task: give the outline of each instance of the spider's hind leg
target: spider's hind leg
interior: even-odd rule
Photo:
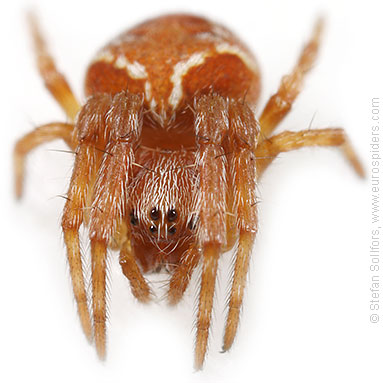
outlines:
[[[57,139],[63,139],[72,149],[76,146],[72,139],[73,125],[64,123],[60,123],[53,123],[42,125],[36,128],[31,132],[28,133],[18,140],[15,146],[13,155],[15,186],[15,194],[17,198],[21,198],[23,190],[23,184],[25,169],[25,160],[30,151],[31,151],[38,146]]]
[[[28,19],[29,25],[34,45],[37,63],[40,74],[44,81],[45,85],[63,109],[72,122],[74,120],[77,114],[80,109],[80,105],[70,87],[64,76],[60,73],[56,67],[54,60],[48,51],[40,30],[38,24],[36,16],[32,13],[28,13]]]
[[[271,137],[267,140],[263,141],[256,149],[257,165],[257,177],[260,178],[263,173],[276,157],[280,153],[295,150],[304,147],[316,146],[327,147],[338,147],[358,175],[363,178],[365,175],[363,167],[346,134],[342,128],[328,128],[326,129],[321,129],[305,130],[296,132],[286,131]]]
[[[282,78],[279,88],[275,94],[269,99],[259,119],[261,130],[261,134],[260,138],[266,139],[275,130],[278,125],[289,112],[291,109],[293,103],[300,92],[302,87],[304,78],[307,73],[312,67],[318,54],[319,44],[324,22],[323,19],[319,19],[316,24],[311,38],[304,48],[292,72]]]

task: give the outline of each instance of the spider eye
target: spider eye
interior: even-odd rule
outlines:
[[[154,225],[150,225],[149,230],[153,233],[157,232],[157,227]]]
[[[136,226],[138,223],[138,219],[135,213],[134,212],[133,210],[130,214],[130,221],[132,225]]]
[[[156,207],[155,207],[151,209],[150,214],[151,219],[156,220],[158,220],[160,217],[160,213],[158,208]]]
[[[177,216],[177,211],[174,209],[172,209],[168,211],[168,221],[172,222],[172,221],[176,220]]]
[[[176,230],[176,226],[174,225],[172,226],[168,229],[168,233],[172,235],[175,234]]]

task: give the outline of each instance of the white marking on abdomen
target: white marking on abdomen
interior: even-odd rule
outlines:
[[[151,83],[148,81],[146,81],[145,84],[145,97],[148,102],[151,100],[152,96],[152,90]]]
[[[212,30],[212,31],[215,35],[223,40],[225,39],[225,40],[229,39],[234,37],[233,36],[231,32],[227,29],[221,25],[217,24],[214,24]]]
[[[104,50],[97,54],[98,55],[94,58],[93,62],[97,62],[100,61],[104,62],[111,63],[115,60],[115,56],[107,50]]]
[[[256,73],[260,71],[257,64],[253,58],[239,47],[237,45],[233,45],[226,43],[220,43],[222,44],[218,44],[215,48],[218,53],[223,54],[227,53],[230,54],[234,55],[240,58],[249,69]]]
[[[131,78],[136,79],[144,79],[148,77],[148,75],[144,66],[136,61],[132,63],[128,61],[124,55],[120,55],[117,59],[114,64],[117,68],[122,69],[126,69],[126,70]]]
[[[100,61],[110,63],[117,69],[125,69],[128,75],[133,79],[144,79],[148,77],[146,69],[143,65],[136,61],[132,63],[126,59],[125,55],[121,55],[117,57],[107,50],[100,52],[100,54],[96,56],[94,62]]]
[[[156,100],[153,98],[152,93],[152,88],[151,83],[147,80],[145,83],[145,98],[148,103],[149,101],[149,105],[152,111],[154,111],[157,105]]]
[[[192,67],[198,66],[204,63],[205,59],[209,54],[206,52],[199,52],[201,53],[196,53],[192,55],[185,61],[180,62],[175,65],[173,73],[170,79],[173,84],[174,84],[173,89],[169,97],[168,102],[175,110],[183,95],[183,91],[182,84],[183,78]]]
[[[154,98],[152,98],[150,102],[150,108],[154,111],[157,105],[157,104]]]

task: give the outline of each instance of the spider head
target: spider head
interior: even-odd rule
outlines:
[[[183,235],[185,231],[185,223],[183,217],[179,217],[178,209],[174,207],[161,207],[157,205],[153,205],[152,207],[144,210],[138,210],[132,209],[130,213],[130,218],[131,230],[133,234],[138,234],[143,237],[147,237],[152,242],[157,245],[159,249],[164,250],[164,248],[168,243],[177,242]]]
[[[191,167],[187,167],[178,154],[174,153],[169,155],[160,155],[153,161],[147,161],[145,165],[136,176],[130,186],[128,199],[129,203],[129,218],[131,230],[131,240],[134,253],[139,259],[144,258],[152,265],[148,269],[155,268],[155,265],[166,263],[175,263],[186,245],[191,241],[194,236],[196,223],[195,204],[195,178]]]

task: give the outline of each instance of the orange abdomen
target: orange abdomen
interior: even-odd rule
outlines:
[[[245,97],[249,104],[256,104],[260,90],[260,76],[256,60],[244,44],[225,28],[202,18],[188,15],[170,15],[146,21],[120,35],[100,51],[88,69],[85,84],[85,91],[88,96],[98,93],[107,93],[114,94],[124,90],[143,95],[145,108],[152,111],[154,115],[161,116],[160,121],[166,123],[174,114],[191,104],[196,95],[215,92],[223,96],[238,99]]]

